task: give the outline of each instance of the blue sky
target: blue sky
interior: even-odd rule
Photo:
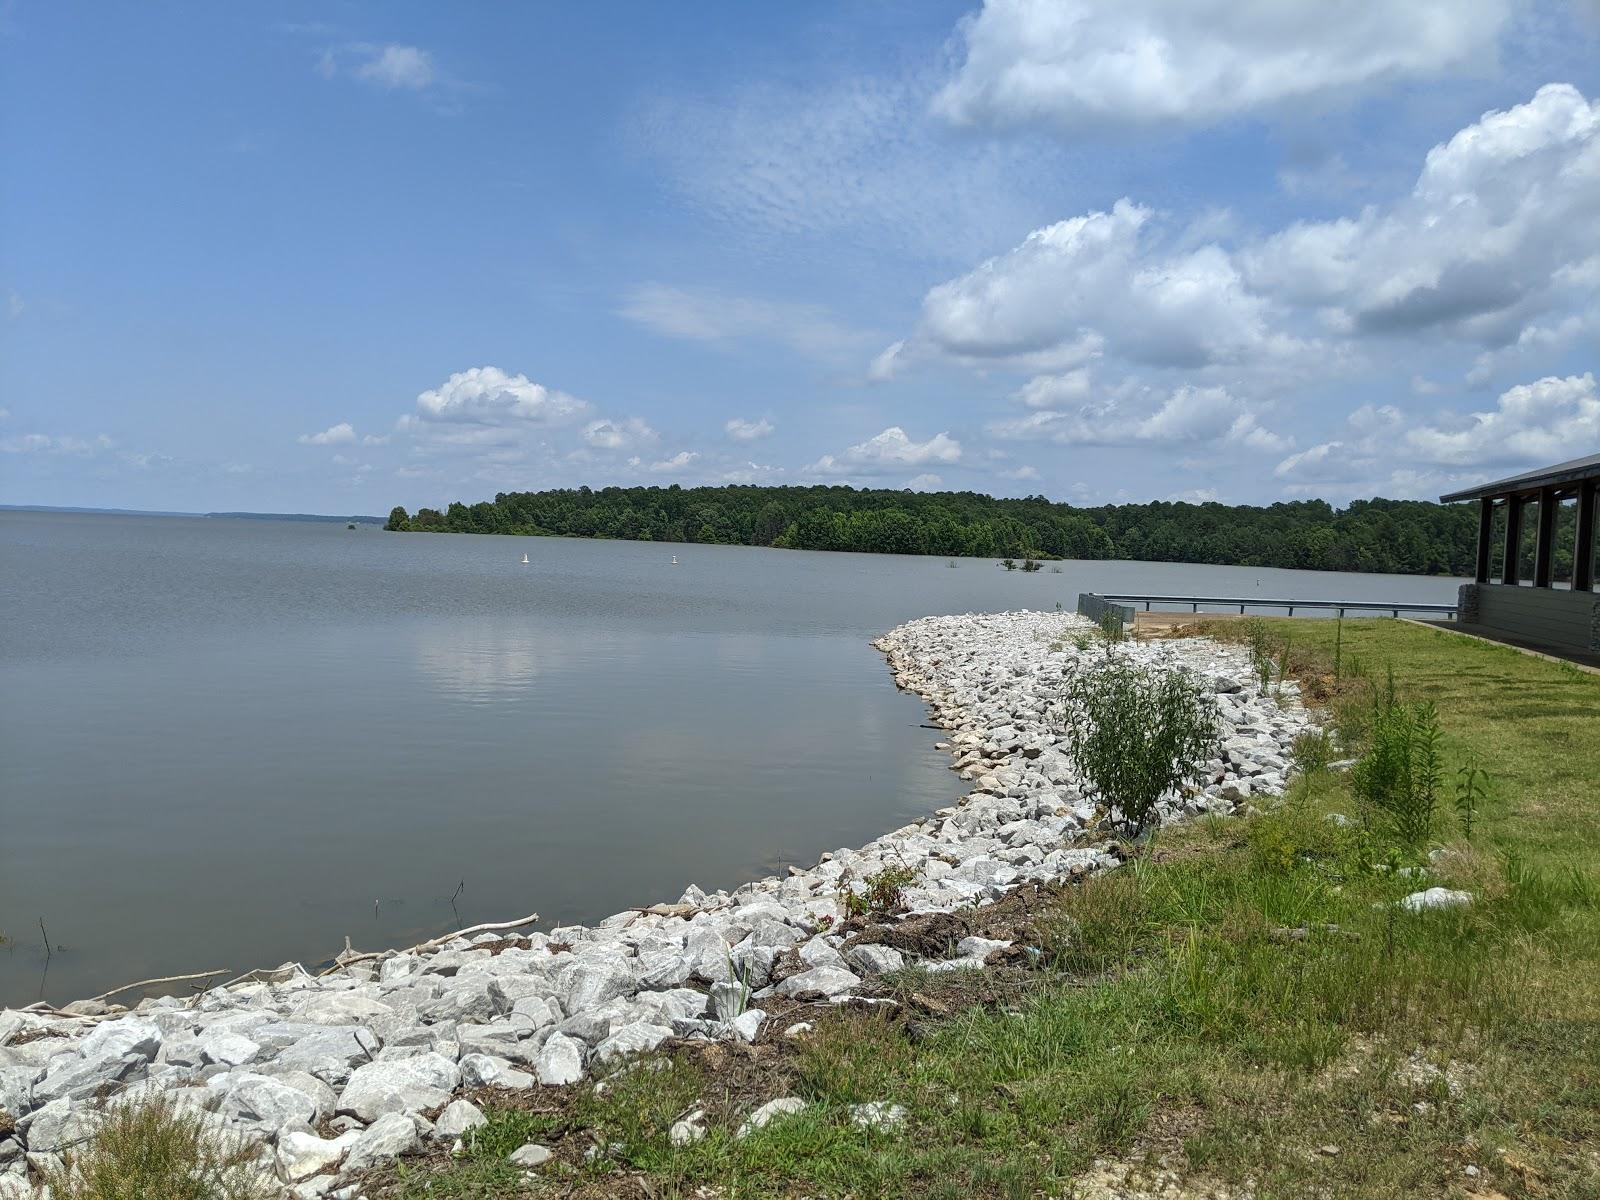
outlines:
[[[832,482],[1105,500],[1411,496],[1600,448],[1600,3],[1421,0],[1326,5],[1283,0],[746,5],[94,5],[22,1],[0,9],[0,502],[161,508],[373,512],[576,483]]]

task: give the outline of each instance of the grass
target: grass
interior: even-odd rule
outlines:
[[[934,1018],[913,1002],[894,1012],[829,1012],[804,1041],[755,1046],[736,1086],[687,1049],[607,1083],[548,1098],[554,1111],[536,1116],[499,1110],[463,1160],[417,1166],[369,1193],[415,1200],[428,1196],[1014,1197],[1133,1194],[1157,1170],[1177,1180],[1162,1196],[1600,1198],[1600,677],[1405,622],[1344,622],[1338,652],[1381,679],[1392,665],[1401,698],[1438,706],[1447,779],[1471,755],[1493,778],[1469,843],[1445,804],[1432,842],[1449,850],[1428,879],[1398,876],[1381,832],[1326,817],[1357,814],[1346,776],[1315,769],[1277,810],[1246,819],[1210,819],[1163,831],[1124,869],[1069,890],[1037,921],[1038,963],[1001,997]],[[1350,690],[1329,680],[1335,623],[1293,620],[1291,671],[1325,694]],[[809,1101],[806,1112],[739,1141],[732,1132],[753,1104],[786,1093]],[[1393,907],[1399,896],[1434,883],[1473,891],[1471,907],[1411,914]],[[503,1169],[504,1153],[534,1133],[558,1153],[532,1184]],[[850,1105],[879,1099],[905,1106],[910,1119],[898,1132],[863,1131],[849,1121]],[[671,1122],[695,1106],[708,1113],[707,1138],[684,1148],[669,1144]],[[951,980],[908,973],[892,982],[900,997],[934,995]]]
[[[262,1148],[247,1140],[218,1138],[197,1117],[159,1099],[139,1105],[119,1104],[109,1108],[86,1144],[66,1153],[60,1167],[45,1174],[53,1200],[268,1200],[275,1190],[262,1183],[255,1165]]]

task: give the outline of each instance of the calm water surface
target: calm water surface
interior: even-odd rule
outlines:
[[[675,899],[688,881],[723,888],[842,845],[856,845],[954,799],[960,791],[917,699],[897,692],[869,640],[904,620],[932,613],[1073,606],[1079,590],[1453,601],[1455,581],[1137,563],[1069,563],[1029,576],[991,563],[700,546],[385,533],[335,524],[0,512],[0,880],[0,1004],[77,998],[149,976],[326,959],[349,937],[360,950],[410,943],[472,923],[540,912],[549,923],[597,919],[628,905]]]

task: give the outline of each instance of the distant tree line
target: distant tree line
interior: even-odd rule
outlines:
[[[1477,506],[1372,499],[1337,509],[1322,500],[1283,502],[1262,507],[1172,502],[1076,507],[1037,497],[1004,500],[973,492],[915,492],[842,486],[740,486],[683,488],[676,486],[561,490],[497,494],[493,501],[421,509],[414,515],[396,506],[385,525],[386,530],[579,537],[964,557],[1124,559],[1345,571],[1470,575],[1475,563]]]

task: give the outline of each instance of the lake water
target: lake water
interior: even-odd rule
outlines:
[[[547,927],[678,896],[687,882],[722,888],[872,837],[953,800],[962,791],[916,698],[897,692],[870,639],[911,617],[949,612],[1074,606],[1079,590],[1453,602],[1456,581],[1140,563],[1074,563],[1028,575],[973,561],[676,545],[348,531],[342,524],[0,512],[0,933],[0,1004],[69,1000],[156,975],[327,959],[349,938],[359,950],[405,945],[473,923],[542,913]]]

